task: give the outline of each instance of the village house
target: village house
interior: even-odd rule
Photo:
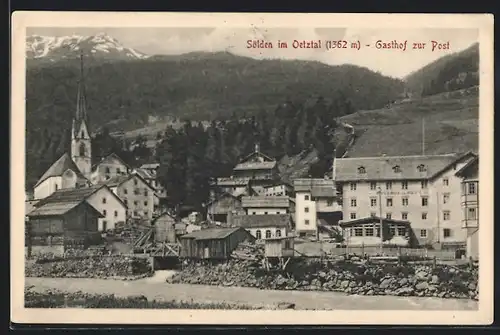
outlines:
[[[228,223],[228,215],[245,214],[245,212],[242,206],[241,197],[238,197],[226,192],[224,192],[215,199],[211,201],[207,204],[207,220],[215,222]]]
[[[78,189],[64,189],[55,192],[48,197],[38,201],[34,206],[37,207],[43,206],[50,203],[72,203],[78,201],[86,201],[102,214],[98,221],[97,231],[105,231],[114,229],[117,224],[124,223],[126,222],[126,214],[127,208],[125,204],[110,188],[105,185],[100,184]]]
[[[331,179],[309,178],[294,179],[295,203],[295,216],[296,232],[299,237],[306,237],[318,238],[318,222],[325,222],[330,225],[336,225],[340,219],[342,209],[337,201],[337,194],[334,181]]]
[[[291,231],[292,225],[291,215],[287,214],[271,214],[267,215],[236,215],[232,217],[231,226],[236,227],[241,227],[245,229],[258,240],[288,236],[288,233]]]
[[[166,189],[162,186],[158,179],[157,171],[160,165],[159,163],[149,163],[141,165],[139,168],[134,169],[133,171],[138,174],[155,189],[155,195],[156,193],[155,202],[155,210],[159,210],[160,203],[161,199],[166,199],[167,195]]]
[[[91,182],[94,184],[98,184],[106,181],[112,178],[119,176],[127,175],[131,173],[132,169],[117,155],[114,153],[112,153],[107,156],[103,158],[100,162],[96,164],[92,167],[91,178]]]
[[[187,234],[180,237],[181,245],[181,258],[195,259],[200,260],[225,260],[229,259],[233,250],[236,249],[239,244],[243,242],[255,241],[255,238],[251,234],[241,227],[236,228],[216,228],[204,229]]]
[[[293,186],[285,182],[281,181],[274,184],[266,186],[263,187],[264,193],[263,191],[263,195],[268,196],[283,196],[294,197]]]
[[[477,260],[479,256],[479,177],[479,157],[476,157],[456,172],[456,175],[462,179],[461,188],[462,220],[462,227],[467,231],[466,246],[466,256]]]
[[[39,254],[51,253],[57,255],[63,255],[68,249],[84,249],[92,245],[99,244],[100,240],[98,230],[98,219],[102,217],[102,214],[85,200],[78,200],[70,202],[60,202],[52,201],[37,207],[27,214],[28,219],[26,223],[25,234],[25,244],[28,256]]]
[[[117,176],[110,179],[103,183],[106,185],[124,202],[127,207],[127,218],[137,219],[152,220],[154,211],[154,204],[155,190],[143,178],[136,174],[128,174],[130,175]]]
[[[351,158],[339,158],[334,161],[333,174],[342,198],[343,222],[344,226],[349,226],[361,243],[373,241],[372,231],[363,229],[367,223],[366,218],[378,217],[410,223],[410,230],[394,225],[391,228],[397,236],[409,233],[410,239],[415,240],[421,245],[432,245],[436,248],[458,249],[466,243],[466,233],[461,224],[462,213],[461,194],[462,180],[454,174],[476,156],[471,153],[461,155],[453,154],[441,155]]]
[[[247,215],[257,215],[280,214],[288,214],[295,211],[295,201],[287,196],[253,196],[251,197],[245,196],[241,198],[241,205]]]

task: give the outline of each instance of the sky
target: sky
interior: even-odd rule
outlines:
[[[34,34],[52,36],[85,35],[94,35],[98,33],[105,33],[113,37],[126,46],[148,54],[162,54],[173,55],[196,51],[228,51],[235,54],[259,59],[272,58],[311,60],[319,61],[330,65],[351,64],[365,67],[391,77],[400,78],[445,55],[463,50],[478,41],[478,31],[474,29],[383,29],[319,28],[266,28],[262,27],[240,28],[221,27],[213,28],[173,28],[169,27],[151,28],[50,28],[27,28],[27,35]],[[353,42],[360,41],[361,49],[336,49],[326,50],[327,40],[331,41],[346,40],[349,46]],[[292,47],[293,40],[302,41],[322,41],[322,49],[296,49]],[[375,44],[379,40],[389,44],[394,40],[401,44],[407,41],[406,50],[390,49],[376,49]],[[263,40],[273,43],[273,48],[256,49],[247,47],[248,40]],[[449,49],[431,51],[432,40],[444,44],[449,43]],[[424,49],[413,50],[413,43],[426,43]],[[288,49],[278,48],[277,41],[285,41],[288,45]]]

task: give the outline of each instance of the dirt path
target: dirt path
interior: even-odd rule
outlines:
[[[468,300],[409,297],[381,296],[365,296],[347,295],[335,292],[320,292],[261,290],[252,288],[206,286],[202,285],[172,284],[145,279],[134,281],[122,281],[114,280],[74,278],[26,278],[26,286],[34,286],[34,290],[42,292],[48,289],[56,289],[67,292],[73,292],[80,291],[97,294],[114,294],[118,296],[143,295],[149,299],[206,302],[217,302],[240,303],[259,306],[266,305],[270,306],[283,302],[296,303],[296,309],[341,310],[454,310],[474,310],[478,308],[477,301]]]

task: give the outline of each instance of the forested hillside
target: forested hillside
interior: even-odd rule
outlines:
[[[409,91],[417,95],[428,96],[444,92],[449,92],[479,85],[479,45],[476,43],[465,50],[460,52],[445,56],[409,75],[405,80]]]

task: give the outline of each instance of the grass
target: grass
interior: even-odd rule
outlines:
[[[125,309],[200,309],[223,310],[250,310],[261,309],[257,307],[246,305],[239,305],[224,303],[203,303],[191,301],[163,301],[149,300],[143,296],[135,296],[123,298],[112,295],[107,295],[87,294],[82,292],[74,293],[55,292],[49,291],[42,293],[33,291],[29,288],[25,288],[25,308],[102,308]]]

